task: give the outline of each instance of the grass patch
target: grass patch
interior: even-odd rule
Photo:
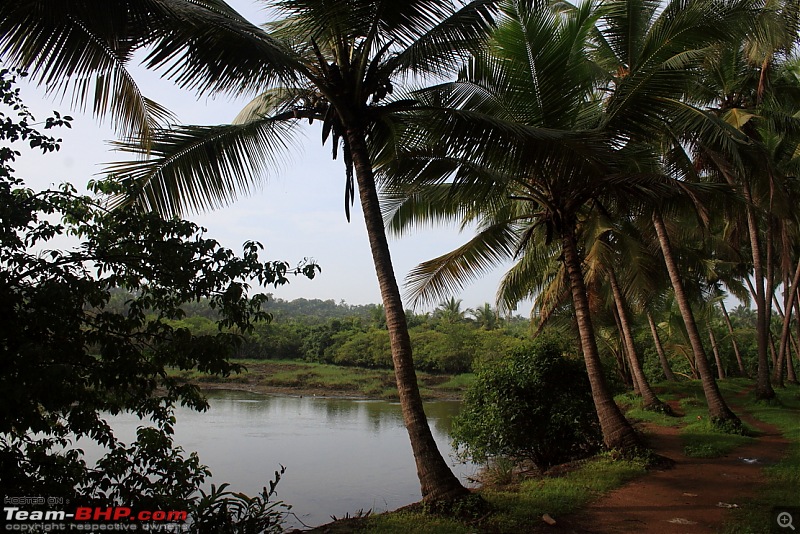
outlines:
[[[412,505],[400,511],[368,517],[352,531],[405,534],[409,532],[453,534],[472,532],[516,533],[530,531],[533,525],[543,525],[542,514],[548,514],[557,520],[562,516],[576,512],[598,497],[630,480],[646,473],[647,461],[643,459],[619,459],[609,454],[604,454],[587,461],[563,476],[530,479],[508,487],[483,488],[478,492],[493,508],[493,513],[477,522],[458,520],[426,513],[421,505]],[[773,403],[756,403],[751,397],[745,409],[759,419],[778,426],[792,442],[790,455],[779,463],[766,468],[769,483],[767,489],[760,488],[751,502],[740,504],[741,508],[733,510],[733,519],[723,528],[725,534],[736,534],[770,532],[771,509],[777,505],[800,506],[797,490],[800,485],[800,388],[794,386],[778,391],[778,401]],[[629,408],[628,416],[672,426],[685,425],[682,433],[687,455],[707,457],[724,455],[754,438],[722,432],[710,422],[700,383],[696,382],[661,385],[666,389],[658,394],[662,400],[680,399],[684,417],[669,417],[662,414],[641,410],[638,398],[625,396],[616,400]],[[751,387],[752,381],[721,381],[720,386],[727,400]]]
[[[405,534],[410,531],[422,533],[461,533],[481,531],[514,534],[530,530],[531,525],[544,524],[541,518],[544,513],[555,517],[577,511],[598,496],[646,472],[646,460],[617,460],[608,455],[600,455],[563,476],[529,479],[509,489],[485,488],[479,492],[495,511],[476,525],[417,511],[402,511],[372,516],[360,527],[359,532],[372,532]]]
[[[704,458],[714,458],[726,455],[736,448],[752,441],[753,430],[743,423],[745,435],[727,432],[712,423],[708,414],[707,404],[702,393],[702,386],[697,382],[691,395],[681,399],[681,408],[685,414],[682,419],[685,425],[681,431],[681,435],[684,445],[684,454],[689,457]],[[739,383],[719,381],[721,392],[728,402],[733,395],[742,391],[745,386]]]
[[[751,442],[755,438],[748,436],[728,433],[721,431],[706,418],[686,426],[681,433],[684,444],[684,454],[689,457],[702,458],[714,458],[726,455],[736,448]]]
[[[487,520],[489,530],[512,533],[525,531],[530,525],[542,523],[542,514],[548,514],[556,519],[561,515],[577,511],[591,500],[631,479],[644,474],[646,465],[644,460],[616,460],[607,455],[601,455],[562,477],[533,479],[522,482],[516,491],[497,490],[489,489],[481,492],[485,499],[497,509],[497,513]]]
[[[666,427],[670,427],[681,426],[686,421],[681,417],[672,416],[659,412],[645,410],[640,407],[634,407],[626,412],[626,417],[640,421]]]
[[[443,390],[451,391],[464,392],[475,382],[475,373],[465,373],[452,376],[446,381],[441,383],[438,387]]]
[[[246,370],[237,375],[222,377],[200,373],[195,370],[182,371],[172,370],[170,374],[175,377],[198,384],[213,384],[218,387],[228,384],[235,389],[237,385],[248,384],[248,390],[268,393],[275,388],[292,388],[299,394],[325,394],[354,396],[390,400],[398,399],[394,374],[391,369],[368,369],[290,360],[265,360],[239,359],[234,362],[245,366]],[[460,397],[474,378],[473,374],[452,375],[418,372],[420,390],[424,399],[450,399]]]
[[[672,400],[680,400],[680,410],[684,413],[680,418],[642,409],[640,399],[629,394],[621,395],[615,398],[620,405],[629,407],[625,415],[630,418],[663,426],[682,427],[681,436],[684,446],[684,454],[689,457],[702,458],[714,458],[726,455],[736,448],[752,441],[750,436],[727,432],[713,424],[709,418],[707,405],[700,381],[684,381],[686,382],[661,383],[656,386],[659,396],[663,401]],[[728,400],[747,389],[753,383],[746,379],[732,379],[718,382],[722,394]],[[753,435],[754,431],[744,424],[745,434]]]
[[[755,417],[763,422],[777,426],[785,438],[791,441],[787,456],[776,464],[766,467],[764,471],[767,478],[767,485],[760,489],[754,497],[739,508],[732,511],[731,519],[724,526],[722,530],[723,534],[754,534],[774,532],[772,528],[772,509],[776,506],[789,506],[800,507],[800,447],[800,387],[790,385],[783,389],[776,389],[777,402],[765,403],[750,400],[747,405],[748,411]]]
[[[411,532],[422,534],[451,534],[471,533],[475,532],[475,528],[453,519],[436,516],[422,512],[403,510],[400,511],[372,516],[363,522],[358,528],[357,532],[379,532],[383,534],[407,534]]]

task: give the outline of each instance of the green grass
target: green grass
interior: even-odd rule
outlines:
[[[402,511],[392,513],[380,514],[371,517],[360,525],[357,532],[378,532],[382,534],[408,534],[412,532],[416,534],[450,534],[473,533],[475,529],[454,519],[435,516],[422,512]]]
[[[598,496],[646,472],[645,460],[619,460],[607,455],[600,455],[561,477],[547,477],[527,480],[510,489],[499,489],[485,488],[479,493],[495,510],[491,516],[482,521],[477,531],[484,531],[513,534],[528,530],[532,524],[544,524],[541,518],[543,514],[548,514],[554,518],[577,511]],[[451,533],[476,532],[476,526],[422,512],[405,510],[401,512],[375,515],[363,524],[361,532],[409,533],[409,525],[413,525],[413,533]]]
[[[701,384],[698,380],[674,383],[665,382],[654,386],[661,401],[679,400],[682,416],[675,417],[641,409],[641,400],[629,394],[621,395],[615,398],[620,405],[628,408],[626,414],[628,418],[664,426],[682,427],[680,434],[684,445],[684,454],[689,457],[704,458],[714,458],[724,456],[736,448],[752,441],[753,430],[744,424],[745,435],[726,432],[711,423]],[[729,401],[753,383],[745,379],[727,379],[718,382],[722,395]]]
[[[439,388],[444,390],[464,392],[475,382],[475,373],[465,373],[463,374],[453,375],[446,381],[440,384],[439,383]]]
[[[711,424],[707,418],[687,426],[680,432],[684,445],[684,454],[689,457],[702,458],[717,458],[725,455],[737,448],[753,441],[753,437],[722,432]]]
[[[776,390],[777,402],[765,403],[750,399],[746,407],[753,416],[766,423],[774,425],[779,428],[785,438],[791,441],[787,456],[779,462],[765,468],[767,483],[752,499],[733,511],[731,520],[726,523],[722,531],[726,534],[755,534],[771,532],[771,509],[776,506],[789,506],[800,507],[800,387],[790,385],[783,389]]]
[[[207,384],[239,386],[245,384],[256,391],[269,392],[270,388],[294,388],[300,393],[305,392],[340,394],[390,400],[397,400],[397,394],[394,373],[389,369],[368,369],[289,360],[264,360],[242,359],[234,361],[247,369],[241,373],[225,377],[203,374],[194,370],[184,371],[173,370],[172,375],[200,385]],[[447,375],[418,372],[420,391],[424,398],[449,398],[460,397],[474,379],[473,374]]]
[[[415,505],[396,512],[372,516],[355,525],[348,525],[346,530],[333,530],[329,532],[409,533],[452,534],[480,532],[515,533],[529,531],[532,525],[544,525],[541,518],[546,513],[555,519],[580,510],[594,499],[634,478],[646,474],[646,461],[642,459],[626,460],[604,454],[587,461],[563,476],[528,479],[514,486],[482,489],[478,493],[493,507],[493,513],[477,522],[463,521],[424,512],[422,506]],[[778,392],[779,403],[766,404],[753,402],[752,396],[734,396],[752,387],[753,382],[738,379],[719,382],[725,399],[743,407],[756,418],[779,427],[792,443],[789,456],[777,464],[766,468],[768,483],[765,488],[759,488],[752,501],[740,504],[741,508],[734,509],[731,521],[725,525],[723,532],[727,534],[763,533],[770,532],[771,508],[776,505],[800,506],[800,388],[792,386]],[[618,401],[629,408],[628,414],[669,426],[681,425],[686,452],[696,456],[720,456],[754,438],[721,432],[710,423],[700,384],[696,382],[682,382],[677,384],[663,384],[658,387],[661,400],[680,400],[683,417],[671,417],[641,410],[635,397],[618,397]]]

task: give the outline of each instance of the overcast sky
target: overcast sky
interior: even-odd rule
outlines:
[[[343,300],[351,304],[379,303],[380,295],[357,196],[351,223],[347,223],[344,212],[344,170],[342,161],[331,161],[331,145],[321,146],[319,129],[315,123],[281,170],[277,169],[262,181],[260,189],[226,207],[210,212],[185,216],[207,228],[209,236],[239,252],[244,241],[255,240],[265,244],[264,259],[280,259],[293,263],[312,257],[322,268],[322,273],[312,281],[297,277],[289,285],[270,291],[282,299],[308,298]],[[54,109],[75,116],[73,129],[59,131],[64,140],[60,153],[45,156],[26,152],[14,167],[29,186],[37,189],[67,181],[81,188],[91,179],[101,173],[103,164],[122,159],[124,155],[111,152],[107,142],[115,137],[109,126],[70,108],[69,100],[45,99],[43,88],[22,83],[23,99],[39,120],[44,120]],[[192,93],[181,91],[151,72],[133,68],[136,80],[145,95],[170,109],[184,124],[217,124],[230,122],[250,98],[231,101],[221,97],[199,99]],[[407,273],[419,263],[453,249],[471,237],[452,228],[421,229],[401,239],[389,239],[396,275],[401,286]],[[490,276],[470,285],[454,297],[463,299],[464,308],[494,302],[496,289],[504,270],[499,270]],[[228,0],[231,5],[253,22],[262,24],[267,18],[251,0]],[[523,315],[528,316],[530,304],[517,310]]]

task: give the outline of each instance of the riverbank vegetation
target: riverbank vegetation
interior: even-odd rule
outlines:
[[[236,389],[265,394],[279,394],[309,396],[365,398],[373,399],[398,400],[392,369],[369,369],[328,364],[309,363],[295,360],[267,360],[237,359],[236,363],[243,367],[239,373],[224,376],[201,373],[194,370],[170,370],[170,376],[198,385],[202,389]],[[474,373],[447,374],[420,372],[418,378],[421,394],[426,400],[442,399],[450,400],[461,399],[474,379]]]
[[[388,347],[388,333],[380,305],[351,305],[341,302],[302,299],[286,301],[269,297],[263,308],[274,320],[256,324],[251,332],[245,333],[234,357],[248,369],[244,374],[223,378],[192,373],[181,374],[184,378],[207,383],[295,388],[300,394],[306,386],[353,392],[350,394],[381,397],[381,388],[354,386],[372,372],[370,382],[374,386],[389,374],[374,371],[391,369]],[[539,328],[536,323],[519,316],[504,318],[492,306],[485,304],[479,313],[455,300],[442,302],[431,314],[406,311],[411,339],[419,359],[420,379],[424,388],[431,385],[463,392],[473,372],[484,363],[499,361],[532,338]],[[630,322],[634,350],[640,355],[644,375],[650,381],[664,380],[665,372],[682,380],[698,377],[693,360],[674,302],[667,302],[660,313],[649,314],[656,324],[659,345],[665,352],[664,360],[659,356],[648,318],[636,315]],[[727,312],[731,326],[729,330],[719,308],[708,310],[701,324],[713,333],[719,358],[711,363],[713,371],[724,376],[740,375],[740,360],[746,375],[753,376],[757,367],[755,312],[740,305]],[[612,390],[618,392],[635,389],[630,366],[614,315],[599,309],[595,315],[601,355]],[[216,332],[216,311],[200,302],[183,307],[186,316],[171,323],[175,328],[184,328],[195,335]],[[551,335],[558,336],[572,354],[578,353],[568,318],[555,315],[549,320]],[[122,310],[129,295],[119,292],[114,295],[112,309]],[[486,325],[487,308],[493,317]],[[712,350],[710,341],[705,341],[706,350]],[[383,393],[391,394],[391,383]],[[336,384],[348,384],[341,389]]]
[[[537,471],[515,471],[509,467],[505,476],[498,479],[489,478],[477,493],[489,503],[492,511],[480,517],[454,519],[427,512],[422,504],[410,506],[398,511],[326,525],[325,532],[372,532],[385,534],[405,532],[413,524],[415,532],[442,533],[495,532],[506,533],[546,531],[549,527],[543,517],[580,531],[580,520],[573,515],[601,496],[633,479],[646,476],[651,469],[669,468],[669,464],[653,463],[654,458],[645,456],[628,459],[606,452],[543,474]],[[729,534],[771,532],[770,519],[776,503],[790,506],[797,502],[796,487],[800,470],[800,435],[797,424],[800,413],[800,389],[794,385],[778,391],[778,402],[764,403],[742,395],[751,391],[756,382],[751,379],[736,379],[721,382],[725,397],[741,399],[746,404],[737,406],[760,421],[775,425],[789,442],[787,456],[779,462],[764,468],[767,478],[766,485],[745,502],[740,502],[733,510],[721,530]],[[686,456],[693,456],[699,450],[704,457],[718,457],[733,453],[749,440],[757,439],[758,432],[748,437],[727,433],[710,425],[696,426],[698,414],[705,419],[706,410],[700,381],[695,380],[682,382],[662,382],[653,384],[660,397],[670,402],[679,402],[688,409],[678,417],[670,417],[641,409],[641,400],[619,399],[631,420],[680,427]],[[715,441],[713,448],[708,448],[709,438]]]

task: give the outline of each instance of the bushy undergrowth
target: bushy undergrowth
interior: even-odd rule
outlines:
[[[530,461],[543,470],[554,465],[587,456],[600,449],[601,437],[585,371],[581,362],[564,357],[561,344],[551,338],[541,339],[512,351],[501,361],[485,365],[477,374],[475,381],[467,393],[461,414],[454,420],[452,434],[454,442],[464,456],[482,464],[499,456]]]

